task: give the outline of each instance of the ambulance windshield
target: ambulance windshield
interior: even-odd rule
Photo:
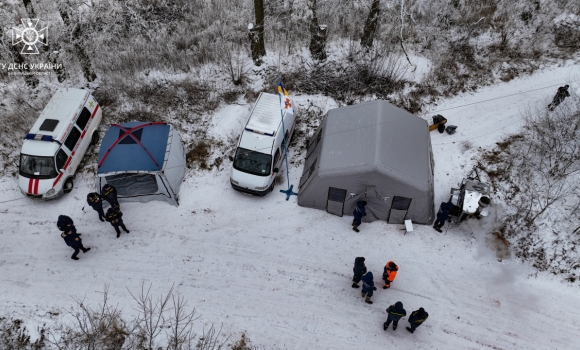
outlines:
[[[29,178],[42,179],[46,179],[53,178],[57,176],[57,171],[55,165],[55,161],[54,157],[44,157],[21,154],[20,161],[20,169],[19,173],[23,176]]]
[[[245,149],[241,148],[238,148],[235,156],[233,165],[235,169],[243,172],[255,175],[262,176],[266,176],[270,175],[270,172],[272,156],[270,155]]]

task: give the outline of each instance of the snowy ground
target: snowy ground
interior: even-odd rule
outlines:
[[[382,349],[386,347],[405,349],[580,349],[580,297],[577,287],[562,283],[557,277],[537,273],[530,267],[510,258],[498,261],[496,252],[488,246],[487,233],[491,222],[480,221],[438,233],[428,226],[416,226],[415,232],[405,235],[400,226],[378,222],[362,225],[358,235],[350,229],[351,216],[339,218],[321,211],[298,207],[295,196],[288,201],[277,189],[265,198],[254,198],[233,191],[229,184],[229,163],[221,170],[189,175],[181,190],[181,206],[176,208],[162,202],[122,204],[126,224],[132,232],[117,239],[111,225],[99,221],[95,212],[83,208],[85,197],[92,185],[90,177],[78,180],[74,192],[55,202],[40,202],[21,197],[14,178],[0,179],[0,293],[3,297],[3,314],[25,319],[32,328],[75,304],[70,296],[81,296],[97,304],[105,285],[110,285],[110,298],[130,314],[134,303],[126,289],[137,292],[144,281],[157,293],[167,292],[172,283],[202,315],[198,328],[213,322],[231,333],[245,331],[254,344],[263,349]],[[477,93],[446,100],[426,115],[426,119],[438,111],[459,128],[455,136],[431,132],[435,159],[436,203],[446,199],[449,191],[471,168],[471,159],[479,147],[488,148],[507,133],[517,131],[520,109],[535,104],[546,105],[558,86],[568,82],[578,94],[578,65],[540,71],[533,76],[482,89]],[[402,300],[408,314],[422,306],[431,314],[428,320],[413,335],[405,331],[406,317],[396,332],[382,330],[386,306]],[[86,245],[94,248],[77,262],[70,259],[71,249],[61,240],[54,221],[60,213],[73,217]],[[365,256],[368,269],[374,273],[377,288],[372,305],[364,303],[359,290],[350,288],[353,263],[356,256]],[[214,120],[216,136],[238,131],[247,108],[233,106],[219,111]],[[390,290],[381,290],[380,277],[384,265],[390,259],[401,266],[396,280]],[[291,184],[297,185],[302,168],[291,168]],[[461,145],[464,140],[471,143],[470,150]],[[514,97],[499,97],[522,92]]]

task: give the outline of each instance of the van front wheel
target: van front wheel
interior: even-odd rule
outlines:
[[[65,182],[63,188],[64,193],[70,193],[72,190],[74,186],[74,182],[72,178],[68,178]]]

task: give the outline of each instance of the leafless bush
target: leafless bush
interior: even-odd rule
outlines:
[[[136,294],[129,292],[136,303],[137,315],[129,321],[125,321],[119,308],[110,304],[107,286],[103,295],[103,300],[95,307],[90,307],[84,299],[74,298],[77,307],[69,313],[70,320],[59,323],[49,329],[47,343],[60,350],[76,350],[80,349],[93,350],[107,349],[132,350],[154,350],[158,349],[185,350],[214,350],[223,349],[230,336],[224,333],[221,327],[217,331],[213,325],[199,337],[193,332],[193,323],[201,317],[196,315],[196,309],[188,306],[186,299],[171,287],[168,292],[155,297],[151,292],[151,286],[147,287],[143,284],[140,292]],[[41,338],[31,343],[26,329],[21,327],[21,320],[10,321],[0,318],[0,347],[3,342],[14,346],[2,347],[8,349],[39,350],[44,348],[44,330],[40,330]]]
[[[73,298],[78,307],[69,313],[72,321],[58,324],[50,332],[49,342],[60,350],[77,349],[97,350],[100,349],[121,349],[128,334],[129,329],[121,316],[121,311],[118,307],[109,304],[108,291],[107,286],[103,294],[103,299],[99,305],[93,308],[86,304],[85,299]]]
[[[9,319],[5,317],[0,317],[0,348],[3,349],[26,350],[41,350],[46,348],[45,339],[45,332],[44,328],[39,329],[40,338],[32,342],[29,333],[25,326],[23,326],[23,321],[18,319]]]
[[[580,243],[580,237],[576,234],[580,226],[580,156],[580,99],[571,97],[549,114],[545,111],[526,111],[524,115],[525,125],[521,134],[498,144],[495,150],[487,152],[483,155],[481,168],[484,170],[497,191],[503,193],[506,209],[506,215],[503,220],[502,235],[509,240],[513,249],[518,257],[531,260],[538,269],[545,270],[564,275],[570,281],[577,280],[580,268],[575,250]],[[554,235],[545,235],[546,230],[551,230]]]

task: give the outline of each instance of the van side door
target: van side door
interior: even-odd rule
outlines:
[[[92,134],[88,132],[88,127],[89,121],[91,117],[91,112],[85,107],[83,107],[81,112],[78,117],[75,123],[79,130],[81,130],[81,137],[79,141],[80,143],[77,150],[76,155],[78,152],[79,164],[90,144],[91,140]]]
[[[81,157],[76,156],[78,148],[78,144],[81,138],[82,131],[73,123],[69,134],[65,140],[63,147],[67,149],[69,154],[70,154],[70,158],[65,165],[64,169],[69,171],[72,174],[74,174],[78,165],[80,161]]]

